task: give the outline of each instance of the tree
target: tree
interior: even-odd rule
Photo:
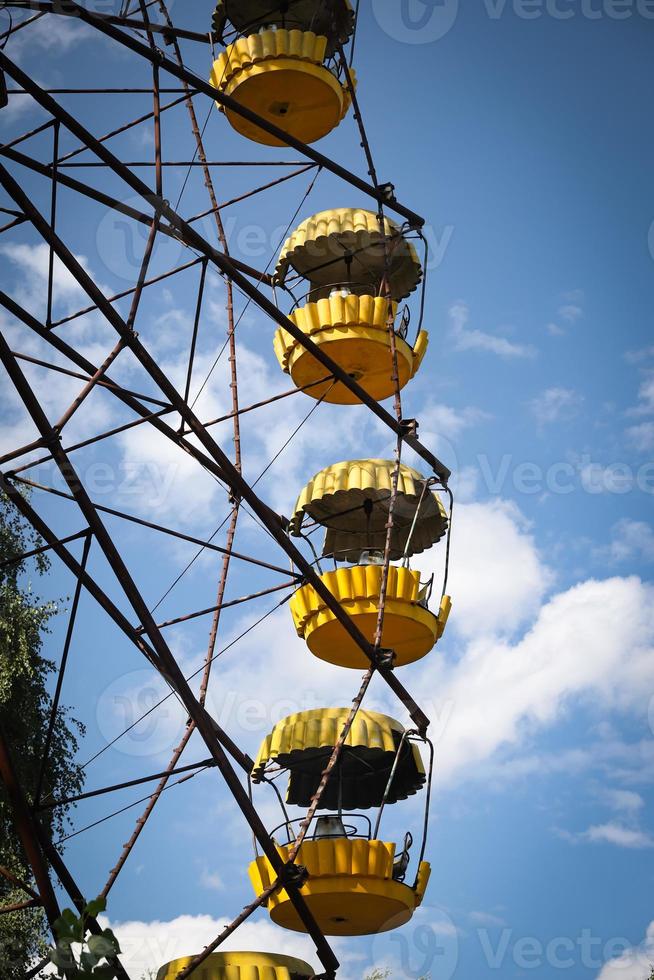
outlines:
[[[30,575],[45,575],[50,565],[45,555],[3,566],[8,561],[40,545],[40,541],[4,495],[0,493],[0,717],[18,777],[29,799],[33,798],[37,787],[52,705],[48,687],[56,666],[42,655],[43,636],[50,630],[48,624],[59,609],[55,602],[42,600],[33,591]],[[46,952],[46,923],[42,910],[34,908],[0,915],[0,976],[5,980],[22,980],[31,964]],[[83,785],[83,771],[74,761],[78,736],[84,733],[83,725],[70,717],[67,709],[61,706],[57,713],[43,785],[44,793],[51,793],[55,798],[77,794]],[[20,880],[33,884],[30,870],[15,830],[4,787],[0,780],[0,864]],[[39,817],[45,829],[55,837],[60,837],[69,823],[68,807],[42,811]],[[29,898],[25,893],[0,874],[0,906],[14,905]]]

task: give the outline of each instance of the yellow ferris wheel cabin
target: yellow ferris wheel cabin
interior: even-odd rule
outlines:
[[[326,353],[372,397],[382,400],[392,395],[395,389],[390,330],[396,350],[399,386],[403,388],[419,368],[428,346],[428,333],[420,330],[412,347],[406,338],[409,323],[404,317],[398,330],[395,326],[399,302],[416,289],[422,279],[422,268],[414,245],[394,222],[386,217],[382,231],[377,214],[363,209],[339,208],[321,212],[305,220],[289,237],[282,248],[275,271],[275,280],[283,286],[293,272],[308,282],[307,302],[300,303],[288,314],[291,321]],[[274,350],[281,367],[309,396],[340,404],[357,404],[360,400],[345,385],[333,382],[325,368],[286,330],[279,328],[274,336]]]
[[[396,844],[380,840],[352,839],[340,837],[305,840],[302,846],[300,860],[309,875],[301,890],[308,907],[326,936],[362,936],[393,930],[407,923],[422,902],[430,874],[429,862],[421,862],[415,884],[409,885],[395,877],[397,863]],[[271,920],[283,928],[299,932],[306,931],[286,891],[280,888],[266,901]],[[276,874],[266,857],[259,857],[250,865],[249,872],[255,895],[259,895],[276,880]],[[277,845],[278,852],[285,862],[289,857],[289,846]]]
[[[337,770],[327,785],[320,801],[320,809],[365,810],[382,805],[387,787],[386,803],[395,803],[416,794],[425,784],[425,770],[418,746],[406,738],[405,727],[399,722],[381,713],[360,709],[349,731]],[[261,745],[251,774],[254,783],[261,782],[270,768],[284,770],[288,777],[286,803],[307,808],[321,780],[322,772],[348,718],[350,708],[321,708],[303,711],[289,716],[277,723]]]
[[[344,76],[335,59],[335,52],[351,35],[354,24],[354,14],[349,0],[325,4],[319,0],[299,0],[293,3],[268,3],[264,0],[220,0],[214,13],[212,24],[214,35],[226,45],[213,65],[210,83],[243,106],[305,143],[312,143],[329,133],[347,113],[351,100]],[[232,110],[227,108],[226,115],[233,128],[252,141],[269,145],[286,144]],[[349,70],[354,84],[354,71]]]
[[[353,564],[320,574],[321,580],[370,643],[374,642],[378,620],[389,504],[392,488],[395,462],[382,460],[356,460],[336,464],[319,472],[300,493],[290,525],[291,534],[300,535],[305,515],[327,528],[323,555]],[[436,613],[429,608],[434,577],[423,583],[419,571],[405,567],[409,557],[424,550],[440,539],[447,529],[447,516],[440,499],[415,470],[402,465],[400,472],[391,545],[391,560],[405,559],[403,567],[391,566],[388,574],[381,646],[394,651],[394,666],[402,666],[423,658],[443,635],[451,607],[450,596],[443,595]],[[316,657],[342,667],[363,669],[370,664],[365,654],[344,628],[311,584],[299,588],[289,602],[296,631]]]
[[[325,935],[353,936],[388,931],[407,923],[422,900],[430,876],[430,866],[419,855],[414,883],[406,883],[414,838],[408,832],[401,847],[377,837],[383,808],[419,792],[427,779],[415,736],[394,719],[378,713],[361,709],[354,720],[335,770],[319,805],[337,812],[316,817],[295,861],[308,873],[301,886],[302,895]],[[288,773],[287,803],[306,807],[315,793],[327,761],[349,715],[349,708],[324,708],[301,712],[283,719],[262,742],[252,773],[254,783],[282,770]],[[285,889],[278,889],[266,902],[272,921],[286,929],[306,931]],[[256,856],[248,871],[256,895],[260,895],[277,877],[266,856]],[[299,821],[290,821],[284,808],[285,821],[271,833],[280,856],[287,863]],[[379,808],[375,825],[365,813],[351,814],[351,810]]]
[[[315,970],[304,961],[284,955],[267,953],[247,952],[212,953],[192,974],[193,980],[307,980],[315,976]],[[161,967],[157,973],[156,980],[175,980],[179,972],[188,966],[193,957],[189,956],[173,960]]]

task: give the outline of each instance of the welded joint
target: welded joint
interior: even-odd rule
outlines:
[[[284,886],[289,885],[295,888],[300,888],[305,884],[309,877],[308,869],[303,865],[296,864],[292,861],[289,861],[284,864],[283,870],[279,876],[280,885]]]
[[[410,437],[417,437],[419,423],[416,418],[400,418],[401,434],[403,438]]]
[[[371,659],[375,667],[379,669],[394,669],[396,657],[395,651],[389,648],[380,648],[375,650]]]

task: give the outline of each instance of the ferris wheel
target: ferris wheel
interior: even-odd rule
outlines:
[[[447,583],[453,500],[449,471],[420,440],[417,420],[403,416],[402,394],[430,355],[424,320],[426,267],[425,219],[398,201],[392,184],[379,182],[359,103],[353,44],[366,45],[350,0],[220,0],[200,30],[184,4],[127,0],[111,15],[73,1],[2,2],[8,21],[0,42],[3,102],[28,98],[44,121],[24,132],[18,113],[0,150],[3,223],[1,241],[24,231],[45,250],[44,287],[39,310],[19,289],[1,291],[0,358],[14,399],[32,432],[0,457],[0,489],[43,541],[41,546],[75,582],[64,651],[59,656],[53,719],[67,681],[71,641],[91,624],[77,615],[82,594],[93,600],[98,635],[106,622],[129,654],[159,676],[188,719],[163,771],[106,787],[103,794],[154,781],[127,842],[107,859],[106,876],[95,892],[108,896],[163,794],[194,768],[179,764],[191,739],[202,740],[218,791],[230,793],[253,837],[254,853],[241,862],[254,898],[212,942],[185,958],[161,964],[157,980],[336,977],[339,964],[328,937],[372,935],[404,926],[422,903],[431,875],[426,850],[434,751],[424,710],[403,681],[402,668],[430,656],[445,631],[451,606]],[[305,646],[307,677],[319,660],[342,671],[342,703],[290,713],[273,725],[253,758],[208,708],[209,682],[219,678],[223,611],[282,590],[281,610]],[[95,500],[82,461],[84,453],[136,430],[183,461],[191,480],[207,480],[228,509],[212,536],[191,535],[175,525]],[[242,428],[255,413],[264,428],[271,406],[288,400],[306,405],[298,430],[320,405],[374,419],[394,443],[393,458],[375,458],[362,436],[355,458],[334,458],[317,472],[304,468],[289,518],[255,489],[296,432],[254,480]],[[135,570],[134,535],[140,531],[180,542],[214,558],[212,607],[189,606],[162,623]],[[52,882],[58,881],[79,911],[86,905],[76,872],[43,827],[42,812],[58,803],[18,780],[11,747],[0,734],[0,770],[49,924],[61,913]],[[127,85],[76,86],[76,60],[61,56],[59,88],[42,86],[11,53],[47,24],[62,21],[101,40],[130,64]],[[312,181],[264,270],[234,253],[226,224],[226,212],[303,178]],[[129,283],[109,294],[82,257],[86,230],[71,201],[117,216],[139,253]],[[221,944],[260,907],[278,928],[312,937],[320,967],[283,954],[220,951]],[[160,335],[153,343],[145,316],[147,297],[182,280],[186,300],[196,312],[173,369]],[[287,387],[265,398],[253,397],[240,380],[238,334],[248,309],[256,309],[271,328],[256,339]],[[314,145],[351,116],[356,127],[366,179],[319,151]],[[165,630],[210,617],[202,665],[190,675]],[[224,328],[214,365],[201,365],[198,353],[203,323],[219,289]],[[206,419],[197,402],[224,352],[226,363],[221,417]],[[211,161],[204,144],[213,128],[234,146],[264,154],[259,161]],[[236,567],[284,576],[271,587],[227,599]],[[396,839],[382,830],[388,806],[399,812],[411,796],[421,803],[418,820]],[[366,694],[377,676],[410,722],[368,708]],[[253,167],[267,179],[224,201],[219,165],[250,179]],[[307,199],[321,173],[334,178],[333,206],[313,212]],[[444,581],[425,577],[412,559],[436,547],[444,552]],[[152,130],[148,161],[132,161],[127,137],[146,123]],[[74,397],[55,415],[48,378],[57,375],[76,387]],[[165,125],[184,110],[186,141],[174,160]],[[190,174],[200,174],[205,207],[187,209],[182,197]],[[258,531],[251,554],[234,547],[244,516]],[[61,274],[80,300],[78,309],[57,310]],[[120,423],[103,426],[99,397],[120,405]],[[161,573],[176,576],[165,597],[190,567],[175,557]],[[90,99],[112,107],[106,120],[81,104]],[[129,115],[130,96],[150,99],[149,110]],[[121,251],[116,224],[102,241],[102,248]],[[170,170],[180,174],[177,204],[170,196]],[[297,153],[299,161],[269,159],[274,149]],[[118,956],[111,956],[117,977],[129,976]],[[419,470],[403,461],[405,448],[419,460]],[[280,819],[263,819],[272,801]],[[89,794],[79,793],[77,821]],[[159,256],[178,256],[165,270]],[[93,344],[84,330],[92,317]],[[362,206],[348,206],[355,191]]]

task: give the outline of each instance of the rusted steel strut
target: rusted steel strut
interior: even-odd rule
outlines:
[[[213,721],[194,695],[166,642],[157,627],[147,606],[73,467],[59,443],[58,437],[49,422],[2,334],[0,334],[0,359],[31,417],[52,451],[55,462],[78,504],[134,611],[139,618],[156,653],[154,665],[178,695],[196,726],[226,783],[277,875],[287,880],[287,865],[280,856],[271,838],[230,763],[216,734]],[[287,891],[305,928],[316,944],[317,954],[326,969],[337,969],[338,961],[307,906],[298,886],[288,879],[286,883]]]

